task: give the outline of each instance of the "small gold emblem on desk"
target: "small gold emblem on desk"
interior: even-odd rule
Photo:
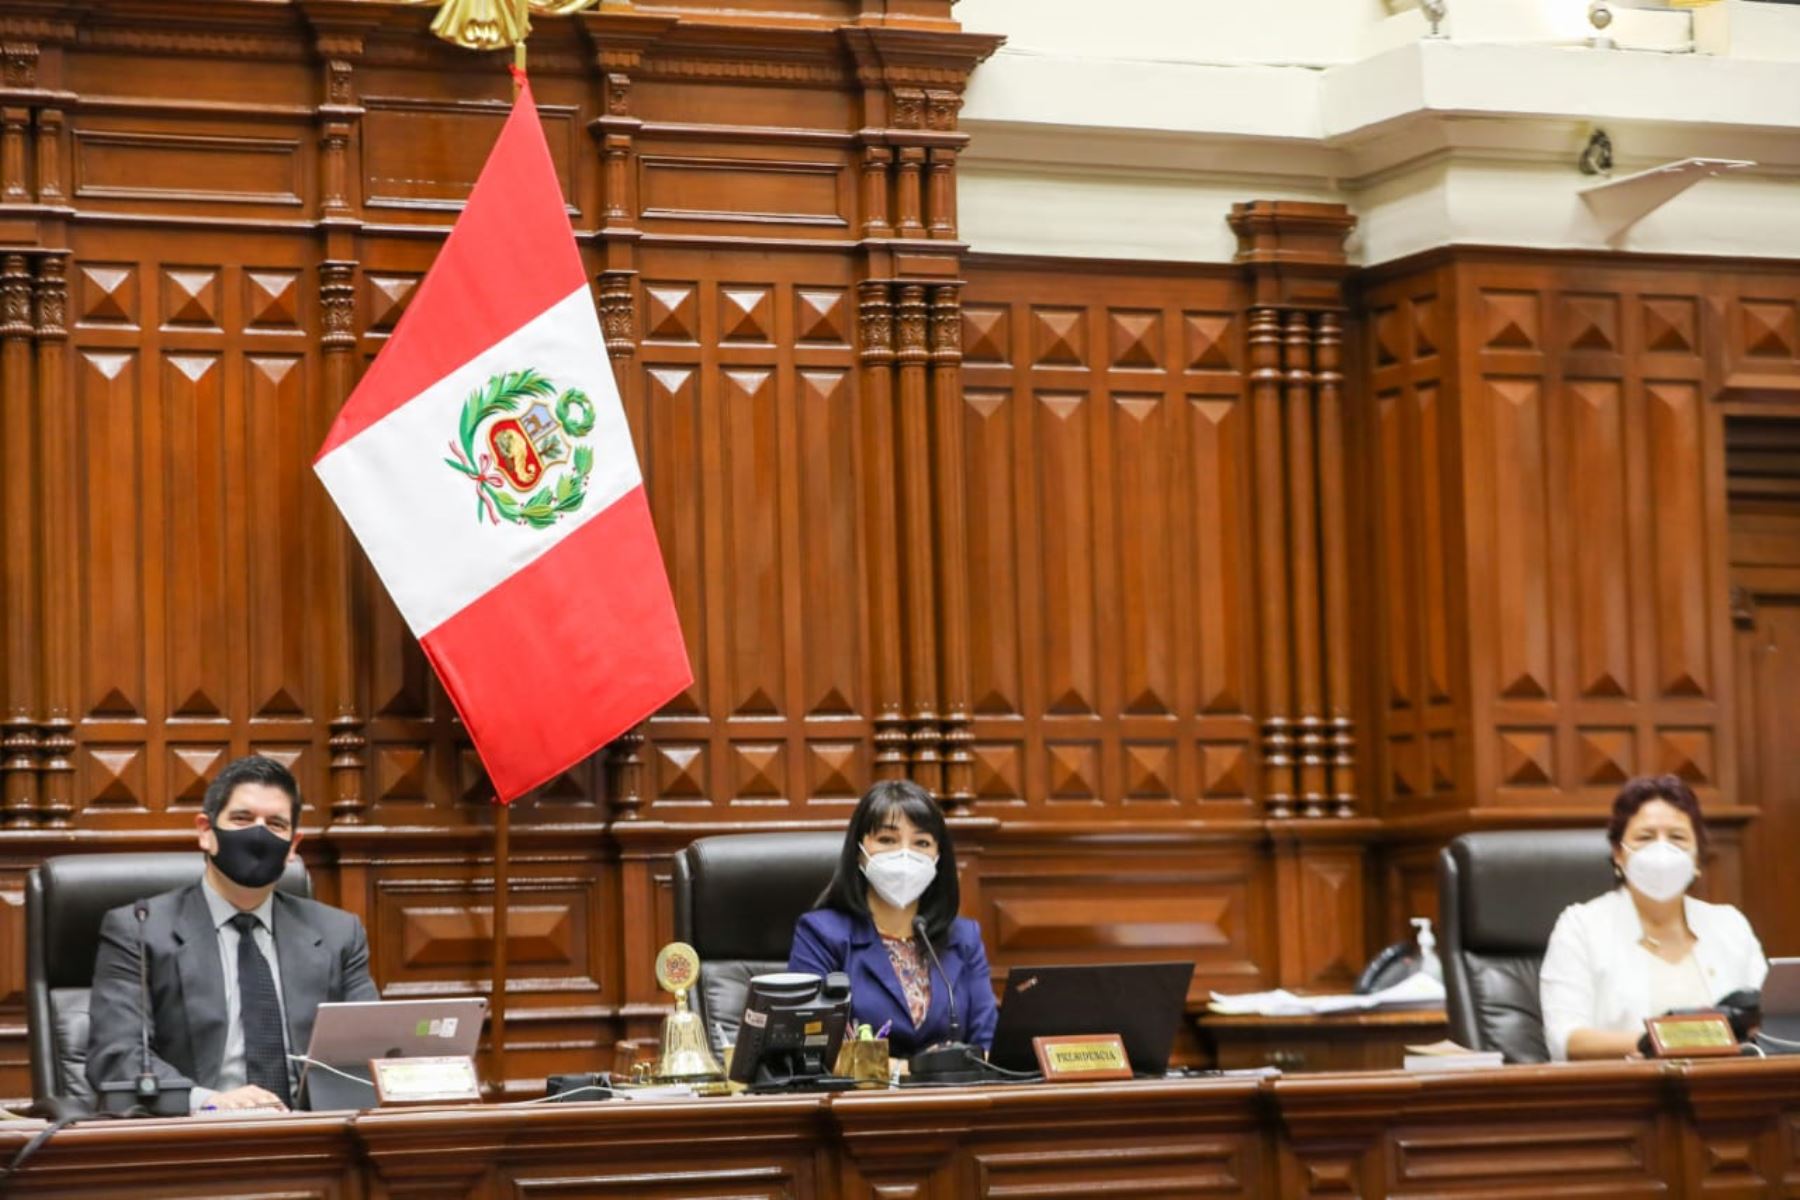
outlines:
[[[656,957],[655,970],[659,984],[674,995],[676,1009],[666,1017],[662,1029],[661,1051],[654,1077],[657,1083],[723,1084],[724,1074],[712,1054],[699,1016],[688,1007],[688,994],[699,978],[701,964],[696,951],[686,943],[674,942],[665,946]]]
[[[477,1103],[481,1100],[479,1085],[471,1057],[459,1056],[390,1058],[370,1060],[371,1076],[378,1102],[381,1106],[470,1102]]]
[[[1046,1082],[1072,1082],[1130,1080],[1133,1074],[1120,1034],[1112,1033],[1032,1038],[1033,1051]]]
[[[1739,1044],[1728,1019],[1722,1012],[1674,1014],[1648,1018],[1646,1023],[1650,1038],[1658,1057],[1671,1058],[1721,1056],[1735,1056],[1739,1051]]]

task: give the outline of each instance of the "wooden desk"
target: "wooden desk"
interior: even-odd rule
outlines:
[[[1324,1016],[1230,1016],[1207,1013],[1194,1019],[1199,1039],[1209,1056],[1210,1065],[1223,1069],[1242,1069],[1273,1065],[1289,1073],[1332,1071],[1391,1070],[1402,1068],[1405,1045],[1431,1043],[1447,1037],[1447,1015],[1441,1010],[1331,1014]]]
[[[897,1198],[1155,1196],[1668,1196],[1793,1194],[1800,1186],[1800,1060],[1697,1063],[1629,1063],[1511,1068],[1459,1075],[1325,1074],[1265,1081],[1223,1078],[1094,1085],[931,1090],[798,1097],[304,1115],[283,1119],[93,1123],[64,1130],[10,1183],[9,1196],[211,1197],[237,1195],[383,1200],[390,1197],[678,1198],[691,1197]],[[0,1154],[12,1155],[31,1131],[0,1126]]]

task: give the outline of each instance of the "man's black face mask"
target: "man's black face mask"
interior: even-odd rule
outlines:
[[[224,829],[214,824],[217,851],[211,856],[211,861],[228,879],[245,888],[260,888],[273,883],[282,875],[290,849],[290,843],[261,824],[235,829]]]

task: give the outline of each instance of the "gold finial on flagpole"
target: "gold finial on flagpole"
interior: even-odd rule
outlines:
[[[485,51],[521,46],[531,32],[531,15],[558,16],[569,15],[594,6],[599,0],[407,0],[415,4],[423,3],[436,4],[438,12],[431,25],[432,32],[441,38],[466,49]]]

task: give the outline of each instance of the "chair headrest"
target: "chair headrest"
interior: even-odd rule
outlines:
[[[1482,954],[1519,953],[1542,954],[1558,916],[1569,905],[1592,899],[1614,887],[1608,840],[1602,830],[1493,831],[1464,834],[1452,840],[1444,851],[1454,873],[1461,924],[1461,947]]]
[[[32,871],[27,887],[39,904],[48,987],[86,987],[91,983],[100,926],[106,911],[199,881],[204,871],[204,856],[199,851],[68,855],[49,858]],[[291,863],[277,885],[282,892],[310,898],[310,881],[303,863]]]
[[[677,861],[677,935],[690,942],[704,959],[748,959],[787,962],[796,920],[813,906],[830,881],[844,841],[841,831],[725,835],[697,839],[682,852]]]

